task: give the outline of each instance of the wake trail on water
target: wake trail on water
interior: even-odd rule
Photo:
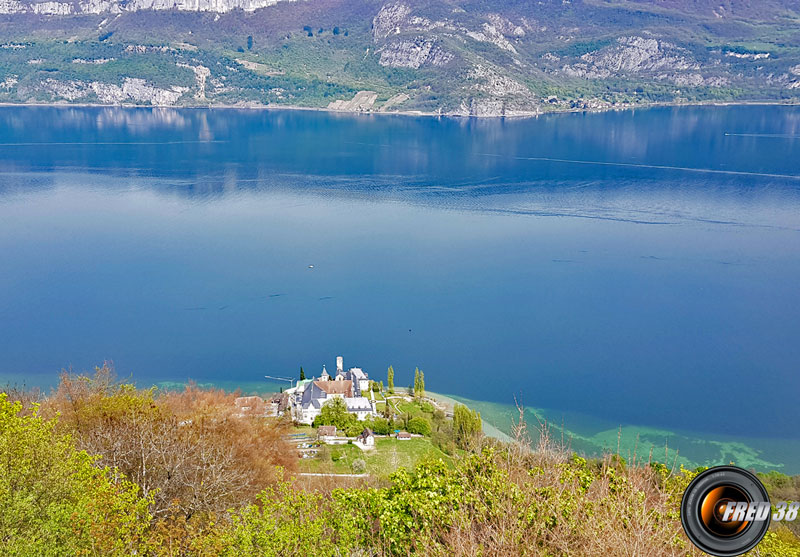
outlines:
[[[181,140],[179,141],[160,141],[120,142],[18,142],[0,143],[0,147],[31,146],[82,145],[98,146],[105,145],[130,145],[134,146],[147,145],[166,145],[197,144],[228,143],[228,140]]]
[[[800,135],[790,134],[777,134],[755,133],[729,133],[727,132],[723,135],[734,137],[748,137],[767,138],[790,139],[800,139]]]
[[[796,175],[743,171],[711,169],[665,165],[658,165],[639,163],[630,163],[606,161],[591,161],[576,159],[567,159],[547,157],[533,157],[511,156],[489,153],[478,153],[477,155],[489,157],[542,162],[554,162],[558,163],[592,165],[637,168],[665,170],[674,170],[688,172],[760,177],[777,178],[800,180],[800,175]]]

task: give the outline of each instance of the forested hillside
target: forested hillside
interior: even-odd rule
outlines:
[[[534,114],[555,110],[595,109],[663,102],[752,101],[795,102],[800,95],[800,7],[790,0],[749,1],[629,0],[458,1],[230,0],[79,0],[39,2],[8,0],[0,3],[0,102],[73,102],[111,104],[182,105],[303,106],[355,111],[416,111],[468,115]]]

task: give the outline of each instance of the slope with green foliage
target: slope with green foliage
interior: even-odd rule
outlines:
[[[218,493],[222,507],[210,501],[204,512],[154,514],[159,504],[153,497],[141,497],[141,487],[101,464],[115,456],[124,464],[123,447],[98,438],[105,418],[113,423],[114,431],[137,431],[153,410],[172,412],[189,432],[225,430],[244,464],[253,449],[249,430],[268,418],[246,416],[234,418],[220,412],[233,401],[217,391],[203,393],[192,387],[183,393],[159,394],[109,382],[102,372],[93,378],[64,376],[65,385],[40,405],[17,393],[26,403],[9,402],[6,394],[0,395],[0,551],[8,555],[286,556],[291,555],[589,555],[700,556],[682,532],[678,509],[683,490],[699,470],[674,469],[656,462],[629,464],[616,454],[590,461],[553,443],[547,428],[540,432],[538,446],[532,447],[523,423],[519,423],[513,443],[478,438],[469,451],[448,457],[434,451],[426,439],[426,450],[386,477],[380,473],[345,484],[338,478],[327,484],[314,484],[280,466],[271,468],[273,479],[253,493],[243,488],[235,500]],[[780,557],[800,556],[800,540],[786,525],[775,523],[754,555]],[[797,498],[799,479],[773,473],[762,476],[774,500]],[[404,441],[379,440],[390,450],[362,456],[366,469],[393,467],[391,442],[399,452]],[[201,448],[211,444],[227,446],[224,440],[192,435],[185,440]],[[137,448],[145,459],[165,453],[154,441]],[[201,475],[189,477],[189,492],[204,493],[206,478]],[[93,457],[75,447],[92,439],[101,455]],[[39,415],[38,408],[62,411],[61,417],[46,420]],[[467,410],[461,420],[471,425],[478,416]],[[79,439],[61,431],[77,431]],[[156,408],[138,403],[148,399]]]
[[[56,432],[56,421],[43,419],[35,408],[28,415],[22,415],[22,404],[9,402],[5,393],[0,393],[0,506],[0,553],[4,555],[56,556],[63,555],[129,555],[145,550],[145,533],[149,527],[151,516],[147,507],[153,500],[139,497],[139,487],[104,467],[97,466],[97,458],[75,448],[70,437]]]
[[[0,50],[0,102],[76,102],[187,105],[249,104],[253,105],[326,107],[334,100],[349,100],[360,89],[377,93],[376,103],[350,107],[356,110],[408,110],[467,115],[531,114],[552,110],[592,109],[666,102],[753,101],[796,102],[800,93],[800,8],[792,0],[701,2],[674,0],[654,3],[637,0],[551,0],[539,2],[380,0],[315,0],[284,2],[252,11],[233,9],[221,0],[206,11],[136,9],[136,2],[127,3],[118,13],[80,13],[80,4],[73,5],[73,15],[58,16],[11,12],[0,19],[3,46]]]

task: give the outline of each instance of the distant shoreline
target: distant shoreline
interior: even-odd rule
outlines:
[[[34,102],[0,102],[1,107],[97,108],[200,110],[238,110],[261,111],[298,111],[321,112],[331,114],[372,116],[400,116],[489,120],[494,119],[524,119],[556,114],[597,113],[669,107],[696,107],[761,106],[775,106],[798,107],[800,102],[766,101],[710,101],[706,102],[666,102],[612,106],[600,108],[577,108],[548,110],[543,112],[505,115],[470,115],[412,110],[382,111],[350,111],[330,109],[325,107],[312,107],[292,105],[231,104],[187,105],[158,105],[120,104],[49,102],[38,103]]]
[[[777,470],[791,475],[798,473],[796,454],[800,455],[800,441],[791,441],[781,438],[746,438],[725,434],[683,430],[637,424],[626,424],[591,415],[567,415],[568,425],[565,429],[564,415],[570,413],[526,406],[526,414],[532,435],[536,426],[533,416],[541,416],[554,426],[554,435],[565,435],[571,450],[580,454],[595,455],[618,449],[620,434],[622,441],[621,454],[635,452],[638,444],[640,458],[645,456],[650,445],[657,447],[654,454],[663,456],[666,442],[669,447],[669,458],[656,458],[661,461],[672,459],[689,467],[724,463],[735,461],[738,465],[763,471]],[[426,391],[427,396],[451,408],[457,403],[481,413],[484,436],[504,441],[512,441],[511,437],[497,426],[502,422],[509,426],[517,417],[517,411],[512,404],[477,400]],[[229,392],[263,395],[278,392],[279,385],[256,382],[225,382],[202,380],[195,383],[201,389],[217,388]],[[133,382],[142,388],[150,386],[165,390],[184,389],[189,381],[135,381],[131,375],[120,380]],[[9,387],[27,384],[4,376],[0,378],[0,392]],[[56,383],[47,385],[34,381],[28,387],[39,385],[44,393]],[[583,423],[586,419],[598,422],[590,427]]]

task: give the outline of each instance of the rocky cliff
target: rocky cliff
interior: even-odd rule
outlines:
[[[414,0],[89,0],[58,1],[0,0],[0,102],[87,102],[113,104],[192,105],[216,104],[258,106],[289,104],[358,112],[402,110],[476,116],[531,115],[553,110],[590,110],[664,102],[749,101],[795,102],[800,94],[800,8],[792,0],[765,0],[757,10],[746,0],[727,0],[721,4],[673,0],[651,3],[635,0],[614,2],[544,0],[534,3],[495,0],[457,3]]]
[[[80,0],[69,2],[48,1],[44,2],[32,2],[16,0],[0,0],[0,14],[11,14],[64,15],[97,14],[119,14],[125,12],[152,11],[167,11],[171,10],[180,11],[226,13],[235,10],[250,12],[277,4],[278,2],[295,0]]]

